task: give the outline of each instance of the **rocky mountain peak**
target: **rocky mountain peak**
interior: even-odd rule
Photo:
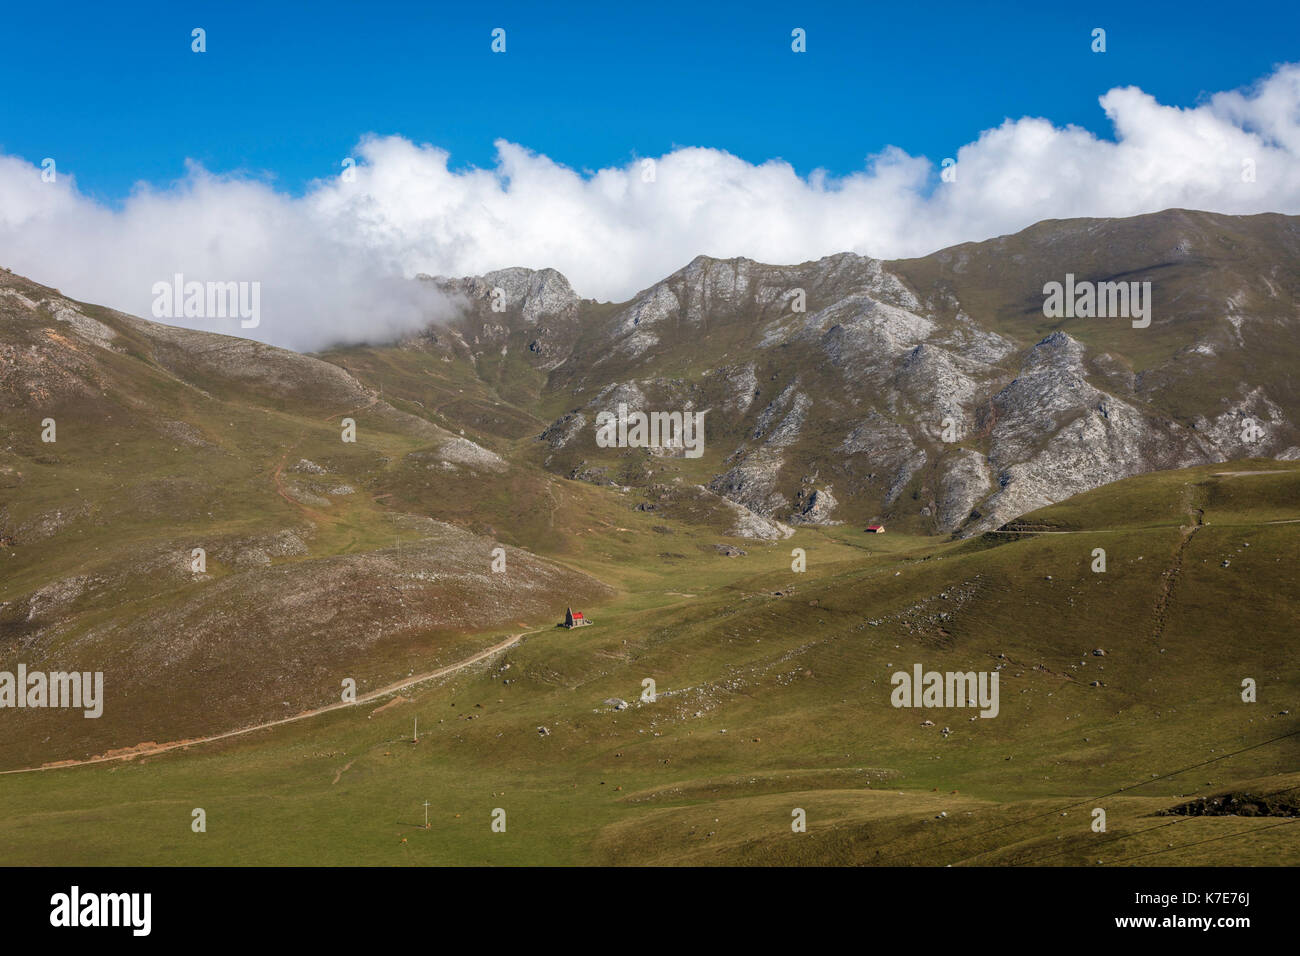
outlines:
[[[1252,454],[1287,456],[1300,444],[1300,397],[1284,357],[1300,361],[1300,253],[1295,216],[1232,217],[1174,210],[1146,218],[1044,222],[1013,236],[955,247],[922,259],[887,262],[845,253],[791,266],[701,256],[603,317],[583,355],[557,365],[551,375],[578,395],[614,394],[610,386],[634,386],[647,404],[671,409],[710,403],[709,439],[718,449],[710,489],[768,518],[807,523],[879,516],[929,532],[975,533],[1069,495],[1140,472]],[[1069,274],[1083,281],[1151,282],[1154,322],[1137,329],[1124,317],[1053,320],[1044,315],[1044,285]],[[589,436],[571,420],[555,462],[588,447]],[[1250,445],[1237,437],[1248,418],[1259,427]]]

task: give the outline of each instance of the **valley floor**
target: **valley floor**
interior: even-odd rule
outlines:
[[[800,530],[794,538],[731,558],[678,542],[670,549],[639,515],[600,533],[568,565],[612,584],[616,593],[588,608],[595,625],[570,631],[537,622],[525,633],[476,635],[476,650],[343,704],[87,765],[0,776],[0,851],[6,864],[635,865],[1294,865],[1300,862],[1300,677],[1294,669],[1300,547],[1300,468],[1274,466],[1268,475],[1245,465],[1144,475],[1025,516],[1025,530],[964,541],[866,535],[845,527]],[[892,677],[919,664],[927,671],[997,673],[1001,683],[997,717],[981,718],[976,709],[894,707]],[[794,548],[806,551],[807,571],[791,570]],[[191,829],[196,808],[205,811],[206,831]]]

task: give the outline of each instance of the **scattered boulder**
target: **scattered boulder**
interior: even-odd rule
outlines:
[[[271,562],[269,555],[263,550],[259,548],[248,548],[237,553],[234,559],[235,565],[240,568],[261,567],[269,566]]]

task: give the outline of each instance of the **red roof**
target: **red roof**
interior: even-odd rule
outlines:
[[[582,612],[573,612],[573,618],[576,620],[582,620],[583,616]]]
[[[883,525],[874,524],[866,526],[868,531],[872,531],[880,529],[883,529]]]

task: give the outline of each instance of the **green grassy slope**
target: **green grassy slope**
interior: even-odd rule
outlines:
[[[1300,786],[1294,629],[1299,599],[1293,571],[1300,543],[1300,465],[1259,461],[1142,475],[1024,517],[1023,525],[1072,533],[997,535],[956,543],[826,528],[725,559],[700,530],[653,531],[653,519],[622,507],[571,533],[564,559],[617,587],[588,629],[540,631],[497,658],[377,703],[211,745],[129,762],[0,777],[0,844],[12,863],[493,863],[1183,864],[1300,863],[1300,841],[1283,816],[1160,816],[1200,795],[1278,792]],[[939,671],[1001,669],[999,717],[970,720],[973,711],[896,709],[889,704],[890,675],[918,663]],[[807,573],[789,569],[793,547],[807,549]],[[206,809],[207,833],[190,832],[190,813]],[[1095,806],[1108,813],[1107,833],[1089,829]],[[807,812],[808,833],[790,831],[795,808]],[[1244,678],[1257,682],[1258,703],[1241,701]],[[506,833],[490,828],[494,808],[506,810]],[[638,701],[646,677],[656,683],[656,701]],[[1095,548],[1106,550],[1106,573],[1091,571]],[[575,493],[618,494],[569,483]],[[426,798],[432,827],[420,827]]]
[[[554,489],[563,483],[534,467],[508,465],[422,415],[395,407],[335,365],[234,338],[170,329],[62,298],[52,291],[3,272],[0,306],[0,668],[103,670],[110,702],[103,717],[68,727],[64,711],[6,711],[0,767],[83,757],[148,741],[180,739],[286,715],[338,699],[342,677],[352,677],[363,690],[464,657],[496,635],[553,621],[557,594],[590,602],[609,593],[595,578],[536,555],[561,551],[576,528],[622,511],[591,489]],[[50,309],[97,325],[110,347],[91,344]],[[492,548],[510,548],[507,574],[491,574]],[[342,442],[341,421],[355,419],[358,440]],[[206,571],[191,570],[194,548],[206,551]],[[46,419],[57,422],[57,441],[40,440]]]

